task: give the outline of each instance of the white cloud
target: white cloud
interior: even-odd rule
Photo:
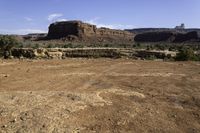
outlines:
[[[98,27],[104,27],[109,28],[113,28],[113,25],[105,24],[99,23],[98,20],[102,18],[99,17],[96,17],[90,20],[87,20],[86,22],[97,26]]]
[[[47,33],[47,31],[39,29],[18,29],[14,30],[0,29],[0,34],[16,34],[23,35],[31,33]]]
[[[55,21],[59,22],[64,21],[69,21],[66,19],[59,19]]]
[[[15,31],[17,32],[15,33],[17,33],[20,34],[18,33],[22,34],[35,33],[47,33],[47,31],[39,29],[19,29]]]
[[[55,14],[50,14],[48,17],[49,22],[50,21],[54,21],[59,18],[63,16],[63,14],[59,13],[53,13]]]
[[[30,22],[34,20],[33,19],[29,17],[24,17],[25,20]]]
[[[98,20],[102,19],[98,17],[94,17],[96,18],[86,21],[86,22],[97,26],[98,28],[103,27],[109,28],[112,29],[125,29],[134,28],[134,26],[133,25],[129,25],[115,24],[107,24],[99,23]]]

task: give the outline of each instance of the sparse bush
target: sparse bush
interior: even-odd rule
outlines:
[[[19,43],[14,47],[19,48],[23,48],[24,47],[23,43]]]
[[[158,58],[154,55],[151,55],[145,59],[149,60],[156,60]]]
[[[136,48],[141,48],[141,44],[139,43],[137,43],[136,46]]]
[[[136,45],[134,44],[133,43],[132,48],[136,48]]]
[[[105,44],[104,47],[109,47],[109,44]]]
[[[33,47],[34,49],[38,49],[40,46],[37,42]]]
[[[169,47],[169,49],[167,50],[171,51],[175,51],[175,48],[173,47]]]
[[[70,43],[66,44],[64,44],[63,48],[72,48],[74,46]]]
[[[168,49],[168,46],[164,44],[156,44],[155,47],[157,50],[164,50]]]
[[[0,48],[4,50],[9,50],[13,47],[18,44],[18,42],[14,37],[5,35],[6,36],[0,36]]]
[[[4,36],[0,36],[0,48],[3,53],[4,58],[9,58],[10,55],[11,57],[11,50],[14,46],[18,45],[18,42],[14,37],[6,35],[2,35]]]
[[[150,46],[148,44],[146,50],[151,50]]]
[[[199,61],[200,59],[198,55],[195,55],[194,51],[192,50],[194,49],[189,48],[187,49],[181,49],[177,55],[175,59],[177,61]]]
[[[54,47],[53,44],[48,44],[47,48],[53,48]]]

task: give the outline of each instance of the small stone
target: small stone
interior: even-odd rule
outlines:
[[[26,73],[27,71],[27,73],[30,72],[30,69],[27,69]]]
[[[174,118],[178,117],[176,115],[172,115],[173,119]]]
[[[17,121],[16,117],[15,119],[11,121],[11,123],[15,123]]]
[[[24,117],[20,117],[20,120],[25,121],[27,119]]]
[[[3,125],[2,128],[6,128],[7,126],[8,125]]]

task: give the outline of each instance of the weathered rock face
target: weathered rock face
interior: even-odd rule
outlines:
[[[127,49],[121,48],[123,49],[115,48],[78,48],[74,49],[68,48],[50,48],[46,49],[42,48],[37,49],[27,48],[14,48],[16,49],[12,49],[11,53],[14,58],[19,58],[24,59],[22,58],[35,59],[63,59],[72,57],[73,58],[79,57],[84,58],[119,58],[123,57],[130,58],[148,58],[153,56],[159,59],[163,59],[167,57],[174,57],[176,56],[176,52],[164,51],[153,51],[143,50]]]
[[[161,32],[165,31],[170,32],[185,33],[191,32],[194,31],[198,32],[199,35],[200,33],[200,29],[195,28],[193,29],[182,29],[168,28],[140,28],[136,29],[127,29],[125,30],[131,32],[135,34],[139,34],[149,32]]]
[[[134,40],[137,42],[155,42],[166,41],[170,40],[171,37],[173,37],[173,33],[171,32],[146,32],[148,33],[144,33],[136,35]]]
[[[148,32],[139,34],[135,36],[134,40],[137,42],[164,42],[162,41],[181,43],[181,42],[190,41],[197,41],[199,40],[198,33],[195,31],[190,32],[186,33],[182,33],[166,31],[161,31],[163,32]]]
[[[185,34],[176,34],[175,39],[174,38],[173,42],[179,42],[190,41],[194,41],[200,39],[198,37],[198,33],[195,31],[191,31],[193,32],[189,32]]]
[[[71,21],[69,22],[58,22],[54,23],[49,26],[48,38],[53,39],[58,39],[69,36],[70,35],[80,36],[78,35],[79,33],[79,23],[81,22],[77,21]]]
[[[77,39],[81,41],[93,42],[97,41],[98,42],[111,42],[126,43],[130,43],[134,41],[134,34],[127,31],[120,30],[116,30],[105,28],[98,28],[94,25],[89,24],[81,22],[82,21],[65,21],[63,22],[57,22],[50,25],[49,28],[48,39],[55,39],[66,38],[71,41],[73,40],[77,40]]]

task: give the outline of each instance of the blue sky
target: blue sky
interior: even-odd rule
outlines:
[[[100,26],[121,29],[133,28],[148,27],[174,27],[181,23],[185,23],[186,27],[191,28],[200,28],[200,0],[0,0],[0,33],[15,34],[22,34],[40,32],[47,32],[49,24],[55,21],[68,20],[80,20],[94,24]]]

